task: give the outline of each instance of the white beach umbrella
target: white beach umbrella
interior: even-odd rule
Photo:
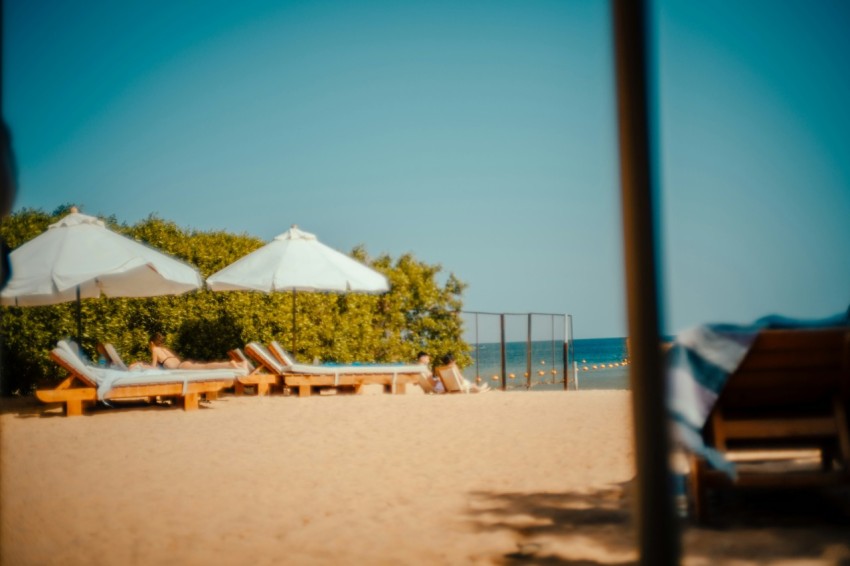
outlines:
[[[269,243],[210,276],[207,280],[208,287],[214,291],[253,290],[269,293],[279,291],[293,291],[293,327],[295,327],[295,292],[300,291],[381,293],[389,291],[389,282],[384,275],[342,253],[319,242],[315,235],[299,230],[294,224],[290,230],[277,236]],[[293,331],[293,351],[295,337]]]
[[[10,255],[12,276],[0,294],[0,304],[16,306],[31,306],[48,305],[101,296],[114,297],[145,297],[180,294],[201,287],[202,279],[198,271],[189,265],[150,247],[107,229],[101,220],[78,212],[73,207],[71,213],[49,227],[47,231],[17,248]],[[80,321],[78,308],[78,334]]]

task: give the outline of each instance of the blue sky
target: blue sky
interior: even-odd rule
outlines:
[[[159,1],[5,1],[4,114],[13,132],[21,188],[15,206],[52,210],[62,203],[79,202],[85,211],[135,222],[153,212],[184,227],[245,232],[268,240],[294,223],[340,250],[363,244],[372,255],[412,253],[469,283],[464,306],[470,310],[573,313],[577,338],[621,336],[625,330],[614,90],[609,5],[601,1],[379,2]],[[746,321],[771,312],[811,318],[835,313],[850,304],[850,58],[850,7],[844,2],[711,2],[659,1],[652,7],[660,209],[666,332],[705,321]]]

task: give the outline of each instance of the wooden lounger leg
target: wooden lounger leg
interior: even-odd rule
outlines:
[[[187,393],[183,398],[183,407],[185,411],[189,411],[198,409],[199,405],[199,393]]]
[[[694,455],[690,455],[690,473],[689,478],[691,498],[693,505],[693,513],[697,523],[701,523],[705,521],[707,510],[707,490],[703,475],[705,463],[702,459]]]
[[[825,472],[832,470],[833,464],[836,454],[836,452],[833,446],[828,444],[824,444],[820,447],[821,459],[821,470]]]
[[[406,392],[406,384],[404,383],[397,383],[396,386],[396,394],[404,395]]]
[[[836,396],[833,400],[833,404],[834,414],[837,422],[838,446],[842,464],[846,474],[850,469],[850,428],[848,425],[848,420],[844,405],[841,399]]]
[[[82,416],[83,401],[79,399],[70,399],[65,402],[64,407],[64,412],[65,416]]]
[[[245,393],[245,387],[242,383],[237,380],[234,385],[234,393],[239,396],[246,394]]]
[[[217,391],[209,391],[204,394],[206,399],[209,400],[215,400],[219,398],[219,392]]]
[[[263,396],[270,393],[269,383],[262,382],[257,385],[257,395],[259,396]]]
[[[299,397],[309,397],[311,394],[311,386],[309,385],[305,385],[301,384],[303,385],[299,385]]]

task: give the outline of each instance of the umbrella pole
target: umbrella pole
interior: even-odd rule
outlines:
[[[295,356],[296,354],[296,342],[297,328],[296,307],[297,293],[296,289],[293,289],[292,315],[292,355]]]
[[[82,333],[81,310],[81,294],[80,287],[81,286],[77,285],[76,290],[76,304],[77,326],[77,342],[80,347],[82,347]]]

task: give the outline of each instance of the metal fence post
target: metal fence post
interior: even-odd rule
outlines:
[[[475,316],[475,330],[476,352],[475,362],[476,374],[476,383],[480,376],[479,364],[480,352],[480,347],[478,331],[478,314],[476,311]]]
[[[550,343],[551,355],[551,360],[552,384],[556,383],[555,382],[555,365],[556,361],[555,346],[555,337],[554,333],[555,325],[555,320],[554,322],[555,315],[550,315],[550,333],[551,339]]]
[[[503,312],[500,316],[500,344],[501,378],[502,390],[506,392],[507,386],[506,363],[506,354],[505,347],[506,349],[505,336],[505,316]]]
[[[569,389],[569,363],[570,357],[569,352],[570,348],[571,334],[570,326],[571,318],[568,314],[564,319],[564,332],[563,355],[563,382],[565,391]]]
[[[526,350],[526,388],[528,391],[531,387],[532,371],[532,345],[531,341],[532,327],[532,314],[528,312],[527,319],[527,327]]]

